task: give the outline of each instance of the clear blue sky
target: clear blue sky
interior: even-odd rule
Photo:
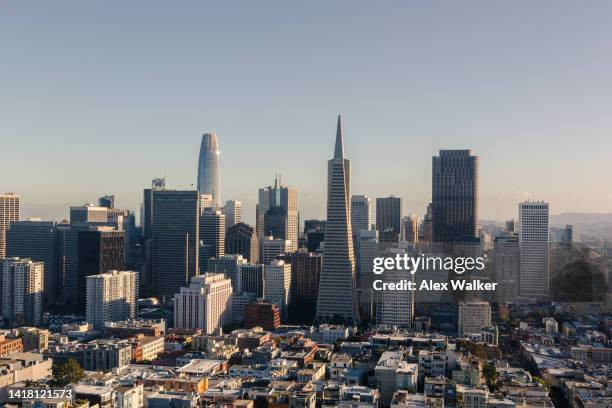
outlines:
[[[374,197],[392,194],[404,197],[404,212],[422,214],[431,194],[431,158],[440,148],[470,148],[481,157],[481,218],[505,219],[516,215],[517,202],[525,198],[550,200],[553,214],[567,211],[612,212],[612,38],[611,1],[310,1],[306,2],[268,1],[14,1],[0,3],[1,88],[0,109],[0,191],[13,191],[23,196],[23,216],[67,217],[67,206],[95,200],[100,194],[115,193],[119,207],[137,210],[144,189],[153,177],[165,176],[169,187],[186,188],[195,183],[200,133],[217,131],[222,151],[222,199],[241,199],[247,221],[253,221],[257,188],[272,184],[275,172],[283,173],[283,181],[299,189],[302,219],[325,216],[326,160],[332,156],[336,114],[344,114],[346,151],[353,165],[353,193]]]

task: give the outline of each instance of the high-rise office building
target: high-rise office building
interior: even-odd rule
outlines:
[[[205,275],[193,277],[188,287],[181,287],[179,292],[174,295],[174,319],[175,327],[181,329],[199,329],[208,335],[232,321],[231,311],[232,307],[232,290],[231,281],[222,274],[205,274]]]
[[[200,197],[200,209],[202,214],[205,210],[216,209],[214,201],[213,196],[209,194],[201,194]]]
[[[261,238],[268,234],[265,233],[265,214],[273,207],[281,207],[286,213],[286,236],[276,237],[286,239],[291,241],[290,251],[296,251],[298,246],[299,220],[297,190],[287,186],[283,186],[278,176],[276,177],[274,186],[259,189],[258,198],[258,203],[256,207],[256,228],[258,237]]]
[[[208,260],[212,258],[219,258],[225,254],[225,240],[226,228],[225,226],[226,218],[222,211],[213,209],[207,209],[202,212],[200,219],[200,272],[208,271]]]
[[[510,220],[505,221],[505,231],[506,233],[511,235],[518,234],[519,232],[519,220],[515,218]]]
[[[163,190],[165,189],[165,178],[157,178],[152,180],[151,184],[151,188],[144,189],[143,196],[143,200],[141,217],[141,221],[142,231],[145,241],[151,240],[152,238],[153,207],[153,192]]]
[[[104,196],[99,198],[98,201],[98,206],[101,207],[105,207],[110,209],[114,209],[115,203],[115,196],[113,195],[106,195]]]
[[[479,156],[474,156],[470,150],[440,150],[439,155],[432,158],[432,206],[433,242],[455,242],[468,241],[478,238],[479,206]]]
[[[202,135],[199,157],[197,185],[197,190],[201,195],[208,194],[213,197],[214,208],[221,208],[220,181],[220,166],[219,159],[220,153],[218,139],[216,133],[208,133]]]
[[[300,249],[296,252],[289,252],[282,255],[278,258],[291,266],[291,284],[290,313],[293,323],[311,324],[315,316],[319,282],[322,263],[322,254],[309,252],[305,249]]]
[[[319,280],[322,264],[322,254],[309,252],[304,249],[295,252],[291,252],[283,254],[278,258],[291,265],[291,286],[292,290],[291,303],[301,303],[305,301],[317,303],[316,302],[318,296]]]
[[[561,239],[561,243],[569,245],[574,244],[580,242],[580,236],[578,230],[575,225],[566,225],[563,230],[562,232]]]
[[[44,266],[44,289],[43,300],[45,304],[50,304],[55,302],[56,297],[61,291],[58,268],[58,259],[57,236],[56,224],[51,221],[29,220],[27,221],[15,221],[11,222],[11,228],[7,231],[6,240],[6,253],[7,257],[12,257],[27,258],[37,262],[43,262]]]
[[[355,324],[359,321],[357,304],[355,270],[351,224],[350,191],[350,161],[344,158],[344,151],[341,119],[339,115],[338,120],[334,154],[333,158],[328,161],[328,179],[327,212],[324,251],[320,279],[315,322],[321,323],[326,322],[342,321],[349,324]]]
[[[239,269],[242,266],[247,264],[247,260],[240,255],[223,255],[218,257],[208,259],[207,273],[221,273],[231,280],[234,294],[242,293]]]
[[[79,296],[78,283],[78,271],[79,231],[88,229],[87,224],[75,225],[71,226],[68,221],[63,221],[57,224],[57,270],[58,288],[62,291],[58,295],[57,299],[59,304],[64,304],[74,311],[76,311]]]
[[[353,195],[351,198],[351,224],[353,235],[356,237],[361,230],[370,230],[372,224],[371,201],[369,197],[365,195]]]
[[[86,223],[93,225],[106,226],[109,222],[109,208],[106,207],[96,206],[92,204],[86,204],[79,206],[70,206],[70,224]]]
[[[258,298],[264,297],[264,265],[260,264],[243,264],[239,266],[238,272],[241,292],[253,293]]]
[[[153,205],[153,191],[165,190],[165,178],[156,178],[152,180],[151,187],[143,190],[143,201],[141,209],[141,225],[143,240],[143,247],[142,249],[144,258],[143,273],[141,277],[141,282],[144,294],[148,296],[153,294],[152,258],[152,239]]]
[[[399,242],[401,234],[402,202],[401,198],[392,196],[381,198],[376,198],[376,228],[379,234],[379,240],[382,242]]]
[[[261,240],[260,247],[260,254],[259,258],[260,262],[266,265],[271,261],[277,258],[279,255],[290,251],[291,246],[291,241],[285,239],[275,238],[270,236],[266,236]]]
[[[264,216],[264,234],[267,236],[271,236],[275,238],[288,239],[288,218],[287,213],[284,208],[278,206],[274,206],[269,208],[266,212]]]
[[[323,220],[306,220],[304,227],[304,234],[306,238],[306,247],[309,252],[316,252],[321,250],[321,243],[324,243],[326,222]]]
[[[179,291],[181,287],[186,286],[191,278],[199,273],[200,213],[198,191],[154,190],[153,195],[152,234],[151,254],[153,294],[158,297],[165,296],[172,296]]]
[[[43,283],[44,265],[42,262],[34,262],[29,259],[13,258],[5,258],[0,264],[2,267],[2,316],[6,324],[10,327],[25,326],[40,326],[42,322]]]
[[[519,240],[516,234],[511,236],[500,236],[495,238],[494,243],[495,266],[496,280],[499,284],[496,293],[498,302],[504,302],[513,301],[518,297],[519,293],[520,254],[519,247]]]
[[[95,275],[87,276],[86,281],[86,316],[87,322],[93,324],[94,328],[100,329],[105,327],[105,322],[109,322],[129,320],[133,320],[136,315],[136,309],[138,286],[138,273],[131,271],[121,271],[113,270],[106,273]]]
[[[244,292],[239,293],[233,293],[232,298],[232,321],[235,323],[239,323],[243,322],[245,315],[245,310],[248,305],[257,301],[257,297],[254,293]]]
[[[10,193],[0,194],[0,260],[6,256],[6,233],[9,228],[12,221],[18,221],[20,216],[20,196]]]
[[[360,307],[365,317],[371,319],[374,317],[374,306],[376,302],[372,285],[376,275],[373,272],[373,266],[374,260],[378,255],[379,249],[378,232],[374,230],[361,230],[356,241],[356,246],[358,247],[359,259],[356,268],[356,277],[359,294],[358,298]]]
[[[414,244],[418,243],[419,239],[419,224],[420,222],[418,216],[412,214],[402,219],[402,240],[406,242]]]
[[[326,220],[310,219],[304,221],[304,233],[307,233],[311,231],[319,231],[324,232],[326,227]]]
[[[291,293],[291,265],[281,260],[274,260],[264,266],[264,297],[266,301],[276,304],[279,308],[281,313],[281,320],[285,320],[287,317],[287,308],[289,304]]]
[[[491,318],[491,305],[487,302],[480,301],[476,302],[459,302],[458,323],[458,331],[460,336],[464,336],[475,333],[480,333],[481,330],[492,325]]]
[[[78,275],[77,286],[78,290],[77,303],[77,310],[85,314],[86,308],[86,277],[108,272],[112,270],[123,270],[125,265],[125,249],[124,244],[125,232],[115,230],[110,227],[91,227],[87,230],[79,231],[78,236]]]
[[[549,293],[549,204],[545,202],[528,202],[519,203],[519,237],[520,259],[520,294],[524,297],[542,299],[548,297]]]
[[[244,223],[240,222],[227,229],[225,240],[225,254],[240,254],[251,263],[257,263],[258,259],[259,245],[257,236],[253,227]]]
[[[433,242],[433,226],[432,205],[430,202],[426,208],[426,212],[423,221],[422,229],[423,233],[422,236],[422,240],[427,243]]]
[[[415,305],[415,291],[411,290],[382,290],[374,292],[376,296],[376,322],[380,325],[386,325],[407,328],[411,328],[413,324]],[[385,282],[394,282],[409,281],[414,282],[415,276],[405,269],[395,269],[385,270],[384,274],[378,277]],[[394,257],[399,254],[402,255],[406,253],[403,249],[391,248],[380,255],[384,257]]]
[[[228,200],[223,208],[223,212],[226,217],[226,230],[237,224],[241,222],[241,217],[242,205],[241,201],[233,200]]]

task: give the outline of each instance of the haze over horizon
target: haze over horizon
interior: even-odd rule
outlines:
[[[552,213],[612,213],[612,173],[608,167],[612,144],[612,83],[608,80],[612,67],[611,3],[557,1],[498,3],[470,1],[460,3],[422,2],[379,4],[364,2],[317,2],[290,5],[278,1],[168,4],[154,1],[86,3],[4,2],[0,22],[0,40],[5,58],[0,67],[4,97],[0,102],[0,192],[14,192],[22,196],[22,217],[67,218],[69,206],[92,202],[104,194],[115,194],[118,207],[138,211],[143,191],[154,177],[166,177],[168,188],[195,188],[200,134],[216,130],[220,143],[222,200],[235,199],[243,201],[243,219],[253,224],[257,189],[273,183],[275,173],[282,173],[283,183],[298,188],[301,219],[324,218],[327,162],[333,154],[336,114],[343,113],[346,155],[352,162],[352,194],[367,194],[371,199],[392,194],[403,198],[405,214],[423,215],[431,194],[431,157],[441,149],[466,148],[480,157],[480,219],[501,220],[516,217],[518,202],[528,199],[550,201]]]

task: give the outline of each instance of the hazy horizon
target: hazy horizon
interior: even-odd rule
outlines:
[[[166,177],[168,188],[195,188],[201,133],[217,132],[221,154],[221,198],[243,201],[243,220],[253,224],[258,188],[273,184],[275,173],[282,173],[283,183],[298,189],[301,219],[325,217],[327,160],[332,156],[337,114],[343,114],[346,156],[352,163],[352,194],[367,194],[371,199],[392,194],[403,198],[403,213],[423,215],[431,194],[431,158],[441,149],[470,149],[480,157],[480,218],[499,221],[517,217],[518,202],[528,199],[549,201],[552,213],[612,213],[612,173],[608,168],[612,144],[612,82],[608,81],[612,66],[612,27],[608,20],[612,3],[555,1],[529,2],[396,2],[379,4],[363,1],[285,3],[278,1],[211,3],[188,1],[177,4],[149,1],[90,3],[6,1],[0,16],[0,41],[5,57],[0,67],[4,96],[0,102],[0,192],[14,192],[22,197],[22,217],[67,218],[69,206],[92,202],[104,194],[115,194],[117,207],[138,211],[143,191],[154,177]]]

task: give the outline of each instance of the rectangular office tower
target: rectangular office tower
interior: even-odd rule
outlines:
[[[134,319],[136,315],[136,308],[138,285],[138,273],[131,271],[118,271],[114,270],[107,273],[89,276],[87,277],[86,292],[86,316],[87,322],[93,324],[94,328],[99,329],[104,328],[106,322],[130,320]]]
[[[266,236],[271,234],[265,230],[265,219],[266,213],[271,210],[275,214],[268,214],[278,219],[279,206],[284,212],[285,222],[286,226],[280,236],[274,236],[274,238],[279,238],[291,241],[289,250],[293,251],[297,250],[298,245],[299,219],[297,189],[281,185],[281,180],[277,177],[274,185],[259,189],[258,198],[258,203],[256,207],[256,231],[259,238]]]
[[[7,257],[13,257],[28,258],[36,262],[43,262],[44,266],[44,303],[49,304],[54,303],[56,297],[61,290],[59,278],[58,263],[57,232],[55,222],[50,221],[30,220],[28,221],[15,221],[11,222],[11,228],[7,231],[6,240],[6,253]]]
[[[241,222],[241,211],[242,205],[241,201],[233,200],[227,200],[223,208],[223,212],[226,217],[226,228],[228,229],[236,224]]]
[[[474,156],[470,150],[440,150],[439,155],[432,158],[432,228],[433,242],[453,242],[472,241],[478,238],[479,204],[479,156]]]
[[[543,299],[549,295],[549,204],[545,202],[524,202],[519,204],[519,237],[520,259],[520,294],[522,297]]]
[[[402,202],[400,197],[389,196],[391,197],[379,198],[376,199],[376,229],[379,234],[379,240],[382,242],[398,242],[401,235]]]
[[[498,288],[496,292],[498,302],[505,302],[514,301],[518,295],[520,263],[519,242],[517,234],[510,236],[500,236],[495,238],[494,243],[495,265],[496,280],[499,284]]]
[[[180,290],[180,288],[189,284],[190,278],[199,274],[199,263],[200,203],[198,191],[156,190],[153,194],[151,260],[153,295],[160,297],[166,296],[171,297]]]
[[[86,277],[108,272],[112,270],[123,270],[125,263],[125,249],[124,244],[125,232],[115,230],[110,227],[90,227],[90,230],[79,231],[78,236],[78,246],[77,307],[78,312],[86,313]]]
[[[226,217],[222,211],[214,209],[204,209],[200,218],[200,249],[199,258],[200,272],[210,271],[207,269],[209,259],[218,258],[224,255],[225,251],[226,221]]]
[[[26,326],[39,326],[42,322],[42,307],[44,266],[42,262],[34,262],[29,259],[11,258],[7,258],[0,262],[2,275],[2,316],[6,323],[9,327]]]
[[[0,260],[6,256],[6,232],[10,227],[10,222],[19,220],[20,210],[20,196],[10,193],[0,194]]]
[[[353,236],[356,237],[361,230],[370,230],[372,222],[371,205],[371,201],[369,197],[365,195],[353,195],[351,198],[351,224]]]

